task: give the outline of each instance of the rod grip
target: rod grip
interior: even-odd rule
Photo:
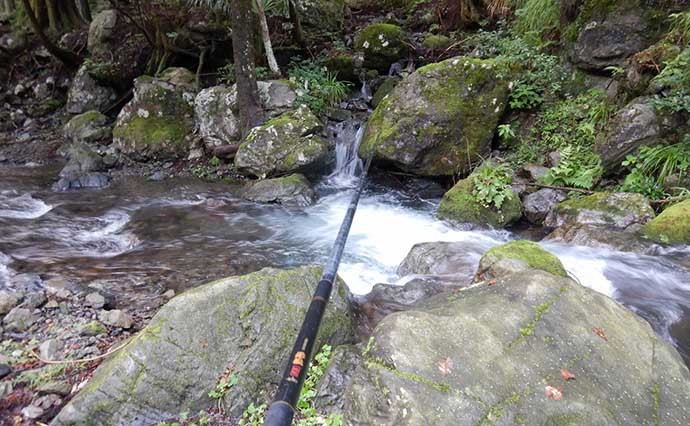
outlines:
[[[288,403],[281,401],[275,401],[269,406],[264,421],[264,426],[290,426],[292,423],[294,412],[293,408]]]

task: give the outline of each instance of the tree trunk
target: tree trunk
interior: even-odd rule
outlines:
[[[92,19],[91,11],[90,7],[89,2],[88,0],[79,0],[79,5],[78,3],[80,14],[81,12],[82,19],[86,22],[90,22]]]
[[[293,25],[293,31],[292,33],[293,37],[293,41],[299,46],[303,48],[307,47],[301,24],[301,20],[294,4],[294,0],[288,0],[289,12],[289,16],[291,21]]]
[[[268,25],[263,4],[263,0],[255,0],[260,26],[262,39],[267,60],[269,68],[276,77],[281,75],[272,47]]]
[[[81,57],[74,52],[61,48],[50,40],[46,35],[31,7],[29,0],[22,0],[23,5],[33,30],[40,39],[45,48],[55,57],[63,63],[65,67],[71,70],[76,70],[79,66],[81,62]]]
[[[256,80],[255,63],[254,37],[255,33],[252,14],[252,0],[232,0],[231,20],[233,51],[237,86],[237,91],[241,130],[243,137],[247,135],[249,130],[262,122],[263,114]]]

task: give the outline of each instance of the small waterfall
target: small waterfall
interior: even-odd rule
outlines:
[[[364,101],[369,102],[373,97],[371,89],[366,79],[362,77],[361,82],[362,80],[362,85],[360,91],[360,96]]]
[[[336,146],[335,150],[336,156],[336,161],[334,169],[328,179],[329,182],[337,186],[349,186],[353,184],[363,166],[362,162],[358,155],[359,147],[365,131],[365,123],[360,122],[356,123],[350,122],[344,122],[343,127],[336,140]]]

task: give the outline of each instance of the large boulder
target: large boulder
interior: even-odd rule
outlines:
[[[322,129],[323,125],[306,105],[301,105],[298,109],[284,113],[260,126],[253,128],[241,144],[235,157],[235,165],[241,172],[261,178],[277,174],[293,172],[318,165],[323,162],[328,151],[328,142],[318,134]]]
[[[483,250],[476,246],[478,242],[476,238],[474,241],[450,242],[427,242],[415,244],[399,266],[397,271],[399,276],[416,275],[430,275],[439,276],[452,275],[455,281],[461,281],[463,276],[469,282],[474,274]]]
[[[603,19],[593,19],[585,24],[579,34],[572,50],[571,59],[576,66],[586,70],[601,71],[610,66],[622,66],[627,58],[649,46],[653,41],[649,39],[650,27],[638,9],[627,12],[615,12],[610,14]]]
[[[94,188],[101,188],[107,186],[110,182],[110,176],[101,172],[106,170],[107,167],[99,153],[95,151],[92,147],[84,143],[73,143],[65,148],[63,154],[68,160],[67,164],[60,172],[59,177],[61,178],[51,187],[56,191],[65,191],[73,189]]]
[[[657,242],[668,244],[690,244],[690,200],[686,200],[669,207],[656,217],[644,226],[643,231],[645,236]]]
[[[489,153],[494,132],[505,107],[508,94],[508,84],[499,77],[494,61],[462,57],[457,57],[439,63],[431,64],[421,68],[400,82],[390,94],[382,100],[371,116],[359,152],[364,158],[373,153],[376,159],[412,173],[429,176],[450,175],[470,172],[472,163]]]
[[[104,10],[94,16],[89,27],[88,38],[88,50],[92,53],[101,53],[110,50],[111,44],[116,41],[114,37],[115,35],[119,17],[119,11],[112,9]]]
[[[308,30],[312,30],[316,32],[339,32],[343,27],[345,15],[345,0],[296,0],[295,5],[302,23]]]
[[[504,200],[500,208],[493,206],[488,207],[479,201],[473,193],[475,189],[475,175],[484,167],[492,167],[485,163],[466,178],[459,181],[444,195],[437,211],[437,216],[441,219],[460,224],[467,223],[483,226],[489,226],[495,228],[502,228],[519,220],[522,215],[522,204],[518,195],[511,189],[508,196]]]
[[[554,255],[543,249],[536,243],[525,240],[518,240],[494,247],[487,251],[481,259],[477,273],[477,280],[493,279],[498,277],[532,269],[545,271],[558,276],[567,277],[568,275],[559,259]]]
[[[363,354],[363,360],[353,374],[346,393],[344,425],[469,425],[506,424],[555,425],[685,424],[690,412],[690,373],[675,349],[655,335],[649,324],[610,298],[580,285],[571,279],[536,269],[508,273],[462,290],[433,297],[412,310],[391,314],[378,324]]]
[[[247,183],[243,189],[242,194],[243,198],[252,201],[263,203],[275,203],[287,206],[296,206],[303,207],[313,204],[316,196],[308,180],[302,174],[293,174],[291,175],[278,178],[259,180]]]
[[[602,158],[602,165],[607,173],[613,174],[621,171],[623,162],[628,155],[636,153],[641,147],[658,144],[661,140],[661,132],[660,119],[649,98],[637,98],[616,113],[611,122],[605,135],[596,142],[594,150]]]
[[[238,418],[248,404],[256,400],[266,385],[277,383],[321,272],[318,267],[301,267],[293,270],[264,269],[248,275],[223,279],[188,291],[174,298],[157,313],[148,325],[121,350],[99,367],[84,389],[67,404],[53,421],[53,425],[107,424],[112,425],[151,425],[178,416],[180,412],[207,409],[214,403],[207,393],[228,367],[238,380],[231,390],[232,397],[225,400],[225,412]],[[327,342],[331,344],[348,343],[352,337],[352,326],[344,283],[339,280],[324,318],[316,348]]]
[[[159,77],[142,76],[135,80],[133,99],[119,112],[113,133],[113,141],[120,151],[136,160],[162,159],[177,159],[185,156],[190,148],[190,137],[194,128],[194,100],[196,95],[194,74],[183,68],[170,68]]]
[[[239,141],[241,137],[236,85],[228,87],[224,86],[215,86],[200,91],[195,99],[195,121],[200,134],[208,147],[219,146]],[[261,101],[264,110],[270,117],[280,114],[293,106],[297,96],[290,83],[282,80],[257,82]]]
[[[405,34],[401,27],[391,24],[380,23],[370,25],[366,27],[360,32],[355,41],[355,50],[362,53],[364,57],[363,67],[377,70],[382,73],[387,74],[391,65],[404,57],[407,49],[405,42]]]
[[[546,217],[555,207],[559,203],[563,201],[567,198],[565,193],[563,191],[547,188],[543,188],[535,192],[527,195],[523,198],[523,206],[525,217],[529,222],[537,225],[542,223]]]
[[[104,142],[109,143],[112,136],[112,126],[108,117],[97,111],[89,111],[74,117],[64,126],[63,131],[65,138],[75,143],[91,143]]]
[[[86,64],[81,66],[74,77],[70,88],[68,94],[66,109],[69,113],[76,114],[81,114],[92,110],[96,110],[100,111],[104,110],[117,100],[117,93],[113,88],[101,85],[90,76]]]

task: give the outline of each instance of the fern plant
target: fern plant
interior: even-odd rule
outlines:
[[[603,170],[600,157],[587,148],[579,146],[568,145],[560,150],[560,154],[561,158],[557,166],[550,169],[542,179],[543,183],[550,185],[554,185],[587,189],[591,189],[602,176]]]
[[[349,90],[349,83],[343,82],[338,80],[336,74],[327,71],[320,61],[309,60],[293,63],[288,72],[291,81],[295,82],[298,86],[298,101],[307,104],[314,112],[321,112],[327,107],[333,106],[345,98]]]
[[[506,200],[513,195],[510,185],[512,182],[512,174],[509,168],[503,164],[485,165],[471,177],[473,189],[472,194],[475,200],[480,204],[487,208],[494,208],[499,211]]]

